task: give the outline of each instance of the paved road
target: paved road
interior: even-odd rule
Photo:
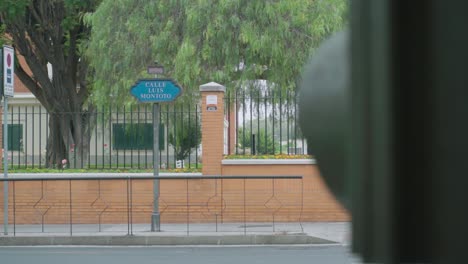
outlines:
[[[255,264],[266,263],[271,264],[298,263],[345,264],[358,262],[355,258],[351,257],[346,247],[340,246],[267,246],[241,247],[237,246],[203,247],[73,247],[0,247],[0,263],[31,264],[59,263],[74,264],[88,264],[97,263],[101,264],[140,263],[166,263],[215,264],[233,263],[240,264]]]

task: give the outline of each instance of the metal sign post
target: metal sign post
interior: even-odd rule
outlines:
[[[172,102],[179,96],[182,94],[182,88],[171,79],[160,79],[156,78],[154,79],[144,79],[140,80],[131,88],[130,93],[141,103],[153,103],[153,174],[155,178],[159,177],[159,127],[160,103],[165,102]],[[159,198],[160,194],[160,182],[158,178],[153,181],[153,210],[151,218],[151,231],[161,231],[160,226]],[[161,74],[165,71],[160,67],[148,67],[148,73]]]
[[[159,114],[160,110],[159,107],[159,103],[153,103],[153,176],[158,178],[159,174],[159,125],[160,127],[159,120]],[[153,203],[154,201],[151,223],[151,232],[157,231],[158,233],[160,230],[160,217],[159,206],[160,184],[159,179],[155,179],[153,182]]]
[[[3,111],[4,115],[3,117],[4,121],[3,133],[4,143],[3,142],[4,148],[3,156],[4,164],[4,178],[8,178],[8,161],[7,156],[8,158],[8,126],[7,122],[8,114],[8,97],[4,96],[4,107]],[[8,235],[8,201],[9,203],[8,196],[9,196],[8,189],[8,181],[4,181],[3,184],[4,189],[3,191],[4,195],[3,199],[4,203],[4,235]]]
[[[4,45],[2,51],[3,55],[2,64],[3,66],[2,73],[3,80],[1,80],[3,84],[3,94],[4,104],[3,109],[4,117],[4,130],[3,128],[4,148],[3,156],[4,164],[4,179],[8,178],[8,97],[14,97],[14,50],[12,47]],[[4,203],[4,235],[8,235],[8,205],[9,201],[8,198],[9,194],[8,185],[8,181],[4,181],[4,195],[3,199]]]

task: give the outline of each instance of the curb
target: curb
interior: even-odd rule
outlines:
[[[32,246],[55,245],[85,245],[108,246],[147,246],[156,245],[160,246],[167,245],[182,245],[186,246],[199,245],[274,245],[297,244],[337,244],[335,242],[319,238],[305,235],[232,235],[228,236],[71,236],[42,236],[0,237],[0,246]]]

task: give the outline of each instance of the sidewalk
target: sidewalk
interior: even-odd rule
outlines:
[[[351,236],[349,222],[309,222],[305,223],[275,223],[274,227],[271,223],[249,223],[245,225],[241,223],[219,224],[189,224],[165,224],[161,225],[161,232],[151,232],[149,224],[119,225],[102,225],[100,233],[98,225],[73,225],[71,229],[72,233],[70,237],[70,226],[64,225],[45,225],[43,233],[41,225],[16,226],[14,235],[11,225],[7,237],[3,233],[3,226],[0,226],[2,231],[0,235],[0,246],[15,245],[249,245],[282,244],[334,244],[349,245]]]

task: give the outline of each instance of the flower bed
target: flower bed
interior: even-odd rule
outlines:
[[[292,155],[284,154],[280,154],[278,155],[226,155],[225,154],[224,159],[312,159],[315,158],[311,155]]]

